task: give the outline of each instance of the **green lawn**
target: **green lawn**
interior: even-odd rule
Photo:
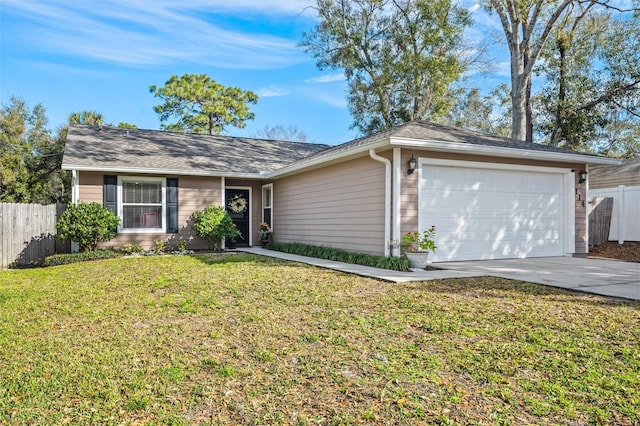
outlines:
[[[217,256],[206,255],[190,257],[147,257],[110,259],[49,268],[0,272],[0,424],[514,424],[640,424],[640,304],[571,293],[525,283],[489,278],[464,279],[404,284],[393,284],[250,255]]]

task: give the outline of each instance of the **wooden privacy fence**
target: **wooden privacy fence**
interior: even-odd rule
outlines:
[[[591,210],[589,214],[589,246],[592,247],[606,243],[609,239],[610,230],[613,205],[613,197],[594,197],[591,202]]]
[[[55,240],[57,217],[66,209],[66,204],[54,204],[48,205],[28,204],[0,203],[0,269],[39,264],[48,256],[60,252],[69,252],[68,245]]]

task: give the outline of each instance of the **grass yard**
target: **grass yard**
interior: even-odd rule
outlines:
[[[149,257],[110,259],[49,268],[0,272],[0,424],[502,424],[617,424],[640,424],[640,303],[569,293],[531,284],[491,278],[464,279],[405,284],[393,284],[251,255],[187,257]]]

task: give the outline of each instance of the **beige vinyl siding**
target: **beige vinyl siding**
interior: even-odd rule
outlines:
[[[92,202],[103,203],[103,173],[90,172],[78,171],[79,185],[79,194],[78,198],[79,202],[90,203]]]
[[[306,172],[278,180],[274,184],[274,237],[277,242],[296,242],[380,255],[384,254],[384,204],[385,168],[383,164],[368,157],[364,157]]]
[[[603,176],[600,178],[595,178],[589,177],[589,185],[590,189],[595,189],[616,188],[620,185],[631,186],[640,186],[640,172],[637,172],[635,176],[631,175],[621,176],[620,178],[611,175]]]
[[[576,188],[575,200],[575,254],[580,255],[585,255],[588,251],[588,214],[587,191],[587,183],[578,183],[579,179],[579,170],[585,169],[586,165],[582,164],[578,164],[571,167],[576,170],[575,177],[575,190]]]
[[[403,169],[401,191],[401,233],[409,232],[418,228],[418,175],[417,171],[411,175],[407,175],[406,168],[409,160],[412,155],[417,159],[420,157],[467,161],[472,161],[507,164],[515,164],[535,166],[567,168],[576,170],[575,188],[577,189],[575,207],[575,254],[587,254],[588,239],[587,234],[587,220],[586,207],[582,205],[582,200],[586,200],[586,184],[578,184],[579,177],[576,172],[585,168],[586,164],[559,163],[533,160],[513,159],[498,157],[490,157],[474,155],[436,152],[412,149],[403,149],[401,156],[401,165]]]
[[[401,170],[402,168],[400,199],[401,221],[400,226],[401,234],[413,231],[418,229],[418,172],[417,168],[411,175],[407,174],[408,161],[413,156],[417,159],[421,156],[427,156],[427,152],[403,149],[401,152]]]
[[[119,248],[126,243],[139,244],[146,249],[151,248],[155,240],[164,240],[173,248],[181,240],[187,241],[190,249],[197,250],[211,249],[211,247],[207,242],[194,235],[192,229],[193,213],[202,209],[211,204],[221,205],[222,201],[221,183],[220,178],[210,177],[178,176],[179,182],[179,190],[178,194],[179,200],[179,233],[155,233],[133,234],[125,233],[119,234],[112,240],[100,244],[100,248],[111,247]],[[96,172],[79,172],[79,202],[94,202],[103,203],[103,179],[104,173]]]
[[[626,160],[625,163],[619,166],[594,166],[590,168],[588,177],[590,189],[616,188],[620,185],[631,186],[640,186],[640,159],[634,159],[632,160]]]

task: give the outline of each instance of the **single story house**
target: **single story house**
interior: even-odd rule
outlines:
[[[588,251],[587,209],[585,203],[588,183],[581,178],[591,165],[619,164],[616,160],[419,121],[414,121],[336,146],[235,137],[183,134],[149,130],[70,125],[62,168],[73,171],[73,202],[99,202],[115,211],[121,219],[119,235],[105,246],[136,243],[149,247],[155,239],[167,240],[170,244],[185,239],[194,250],[208,247],[192,233],[193,213],[211,204],[225,206],[242,233],[245,246],[258,241],[259,222],[270,222],[278,242],[299,242],[379,255],[400,255],[399,243],[402,233],[437,226],[435,261],[579,255]]]

